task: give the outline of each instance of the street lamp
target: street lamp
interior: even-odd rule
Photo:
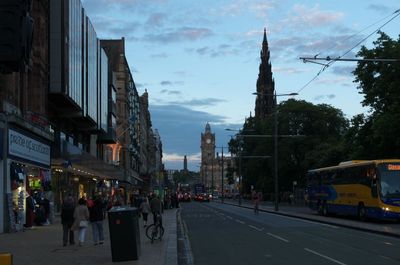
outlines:
[[[279,198],[278,191],[279,193],[278,182],[278,140],[277,142],[278,136],[278,130],[277,109],[277,97],[280,96],[295,96],[299,94],[297,93],[277,94],[276,95],[276,91],[275,90],[274,94],[260,93],[256,92],[251,94],[259,96],[273,96],[274,103],[274,181],[275,201],[274,211],[279,211],[278,202]]]

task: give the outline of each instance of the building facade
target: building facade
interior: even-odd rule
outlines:
[[[36,198],[39,205],[44,197],[50,206],[49,220],[54,212],[59,211],[64,195],[71,194],[76,198],[100,195],[126,203],[131,187],[142,188],[143,184],[139,175],[142,166],[149,163],[140,161],[142,149],[146,149],[146,157],[156,157],[156,149],[148,149],[148,143],[142,142],[141,134],[151,136],[151,122],[149,113],[143,112],[146,116],[142,119],[142,109],[148,111],[148,101],[142,106],[125,54],[125,39],[102,41],[98,39],[95,29],[85,11],[80,0],[32,1],[32,15],[34,22],[32,49],[29,59],[20,69],[0,73],[0,169],[2,173],[0,180],[0,232],[21,230],[25,226],[32,225],[34,214],[28,203],[29,198]],[[162,149],[158,148],[159,158]],[[140,125],[143,120],[145,127]],[[159,136],[159,148],[161,140]]]
[[[208,122],[205,127],[204,133],[201,133],[201,154],[200,177],[201,181],[209,192],[214,191],[222,192],[223,189],[224,194],[232,194],[236,188],[237,183],[228,184],[227,176],[230,170],[233,175],[234,182],[236,182],[237,176],[235,169],[237,168],[235,163],[235,159],[231,157],[228,153],[228,147],[218,147],[215,145],[216,141],[215,133],[212,133],[210,124]]]

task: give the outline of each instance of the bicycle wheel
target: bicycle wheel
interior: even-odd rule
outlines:
[[[153,224],[149,225],[146,229],[146,234],[147,238],[151,240],[152,238],[153,231],[154,225],[155,224]]]

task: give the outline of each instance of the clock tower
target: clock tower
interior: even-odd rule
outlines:
[[[211,129],[209,123],[207,122],[204,133],[201,133],[201,175],[203,184],[207,187],[211,187],[211,180],[213,173],[213,169],[215,161],[215,134],[211,132]]]

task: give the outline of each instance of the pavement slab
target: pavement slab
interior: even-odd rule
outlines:
[[[167,259],[171,259],[177,255],[176,248],[176,235],[174,243],[173,235],[176,234],[176,209],[170,209],[163,212],[163,222],[165,229],[164,237],[162,241],[157,241],[152,244],[146,236],[142,218],[139,219],[141,248],[140,255],[138,260],[119,262],[112,262],[111,250],[107,217],[104,223],[104,229],[105,241],[103,245],[93,245],[92,232],[90,225],[86,234],[86,241],[82,246],[74,245],[62,246],[62,226],[58,217],[53,225],[35,227],[31,229],[14,233],[8,233],[0,234],[0,253],[12,253],[13,257],[13,265],[24,265],[29,264],[36,265],[69,265],[73,264],[96,265],[109,265],[113,264],[126,265],[146,265],[150,264],[155,265],[164,265]],[[77,232],[75,232],[75,239],[77,239]],[[152,220],[150,215],[148,220]]]

